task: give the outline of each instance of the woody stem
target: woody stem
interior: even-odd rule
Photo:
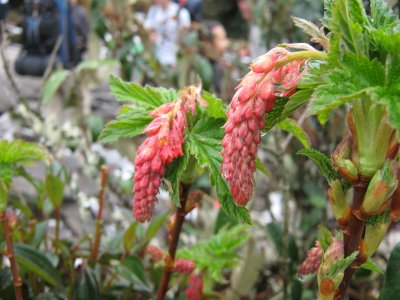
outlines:
[[[365,221],[357,217],[357,212],[361,209],[364,197],[368,186],[368,182],[362,179],[360,179],[359,183],[354,186],[353,204],[350,219],[347,227],[344,232],[344,252],[346,257],[350,255],[354,252],[358,250],[360,243],[362,239],[362,235],[365,227]],[[335,300],[340,300],[344,299],[345,294],[354,273],[359,266],[359,261],[356,259],[345,271],[344,277],[340,285],[335,294]]]
[[[185,208],[186,203],[189,193],[190,185],[180,184],[182,185],[182,189],[180,197],[180,207],[177,208],[174,227],[173,229],[172,236],[169,248],[169,253],[172,263],[175,259],[175,256],[179,241],[179,239],[186,213]],[[162,278],[160,285],[158,289],[156,300],[163,300],[167,291],[170,278],[172,274],[172,266],[165,266]]]
[[[6,250],[7,248],[6,255],[10,261],[13,278],[13,281],[15,293],[15,299],[18,300],[23,300],[22,290],[22,286],[23,284],[18,271],[18,266],[16,260],[13,244],[12,238],[12,234],[10,228],[8,219],[5,211],[1,211],[3,212],[0,212],[0,220],[2,224],[5,237],[6,241]]]

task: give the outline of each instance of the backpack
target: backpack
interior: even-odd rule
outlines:
[[[75,31],[68,5],[68,1],[62,0],[25,0],[22,12],[23,16],[22,25],[22,36],[23,54],[15,61],[15,68],[17,72],[22,75],[42,76],[45,71],[51,54],[57,42],[59,36],[62,36],[62,41],[57,54],[56,64],[61,63],[65,68],[69,68],[75,65],[79,62],[76,48],[75,35]]]

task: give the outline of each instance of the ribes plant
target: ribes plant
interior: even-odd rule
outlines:
[[[316,115],[321,124],[326,124],[332,112],[341,106],[346,104],[348,132],[329,159],[324,154],[312,149],[301,150],[300,154],[310,157],[329,183],[329,202],[340,229],[334,238],[326,228],[299,271],[303,274],[317,272],[320,299],[343,299],[353,273],[360,267],[376,269],[370,258],[381,242],[391,222],[399,220],[400,201],[398,184],[399,168],[397,159],[399,148],[398,136],[400,112],[397,103],[400,90],[400,22],[383,0],[371,1],[367,13],[361,0],[332,0],[324,2],[325,10],[321,28],[305,20],[294,18],[295,24],[304,30],[322,51],[304,43],[281,45],[255,60],[250,67],[250,72],[242,79],[232,100],[226,119],[222,103],[197,87],[190,87],[177,93],[160,88],[141,87],[135,84],[123,82],[116,78],[111,78],[111,89],[120,100],[133,102],[132,106],[123,107],[117,119],[109,124],[101,138],[107,142],[144,133],[149,134],[136,155],[134,182],[134,215],[139,222],[148,221],[153,212],[159,185],[164,182],[178,208],[174,218],[168,260],[174,261],[179,235],[187,210],[191,186],[195,182],[199,169],[207,169],[218,198],[228,215],[240,221],[251,222],[245,206],[252,197],[254,186],[254,174],[257,164],[257,147],[261,140],[262,133],[285,120],[294,110],[308,103],[308,115]],[[164,275],[158,295],[159,300],[164,296],[174,264],[165,265]]]

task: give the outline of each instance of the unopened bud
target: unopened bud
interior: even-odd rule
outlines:
[[[339,161],[337,162],[338,170],[339,174],[344,178],[349,181],[352,182],[357,182],[359,177],[359,173],[357,168],[355,164],[350,160],[348,159],[344,159],[346,160]]]
[[[146,248],[146,252],[151,258],[154,262],[158,262],[162,260],[166,257],[167,254],[166,251],[156,246],[152,245],[148,245]]]
[[[331,158],[334,166],[337,166],[337,164],[346,159],[350,159],[351,157],[352,138],[351,135],[347,135],[346,137],[342,139],[340,143],[337,146]]]
[[[372,256],[375,252],[381,243],[386,234],[388,229],[390,225],[390,221],[386,222],[379,222],[372,225],[366,225],[364,240],[367,251],[367,253],[368,257]]]
[[[363,202],[363,209],[365,213],[372,213],[380,209],[381,207],[393,193],[397,186],[398,181],[396,175],[396,161],[385,161],[384,165],[382,169],[377,171],[370,182]]]
[[[195,269],[196,267],[195,263],[193,261],[185,259],[177,259],[174,264],[174,266],[173,271],[176,272],[187,275],[191,274]]]
[[[302,275],[306,275],[317,271],[321,263],[322,255],[322,249],[320,245],[319,241],[316,241],[315,246],[308,251],[306,260],[303,262],[299,269],[299,274]]]
[[[346,209],[347,205],[347,201],[345,193],[344,194],[342,183],[337,179],[331,181],[331,186],[328,191],[328,194],[331,206],[336,220],[339,220],[343,215],[345,209]]]

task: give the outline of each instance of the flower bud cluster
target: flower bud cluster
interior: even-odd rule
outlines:
[[[290,52],[283,48],[278,47],[271,50],[264,55],[256,59],[250,67],[251,71],[242,79],[232,100],[230,108],[228,112],[228,120],[224,127],[226,134],[222,142],[223,150],[222,149],[223,159],[221,170],[228,183],[235,202],[239,205],[246,205],[251,198],[254,186],[253,179],[253,175],[256,169],[255,163],[257,152],[257,147],[261,140],[261,131],[265,125],[265,119],[266,113],[270,112],[273,108],[277,97],[283,97],[292,95],[295,91],[298,83],[304,72],[304,67],[305,63],[304,59],[296,60],[278,68],[279,60],[289,56]]]
[[[315,246],[308,251],[306,260],[303,262],[299,269],[299,274],[302,275],[306,275],[317,271],[321,263],[322,255],[322,249],[320,244],[319,241],[316,241]]]
[[[195,270],[196,266],[194,262],[190,260],[184,259],[177,259],[174,263],[173,271],[176,272],[187,275],[189,275]]]
[[[146,248],[146,252],[151,258],[154,262],[158,262],[164,260],[167,254],[166,251],[161,248],[158,247],[153,245],[148,245]]]
[[[203,283],[202,276],[199,274],[191,274],[189,278],[189,285],[185,292],[185,295],[188,300],[201,300],[201,298],[203,291]]]
[[[149,114],[154,117],[151,123],[146,127],[145,132],[148,133],[148,137],[138,149],[136,158],[134,163],[135,173],[133,180],[134,184],[134,199],[133,214],[137,221],[141,222],[145,222],[149,220],[153,214],[155,202],[157,201],[156,195],[159,191],[159,187],[167,166],[176,158],[183,155],[182,145],[184,142],[184,131],[187,125],[186,115],[189,110],[194,114],[196,107],[196,102],[201,99],[199,89],[191,87],[181,93],[179,98],[170,103],[164,104]]]

